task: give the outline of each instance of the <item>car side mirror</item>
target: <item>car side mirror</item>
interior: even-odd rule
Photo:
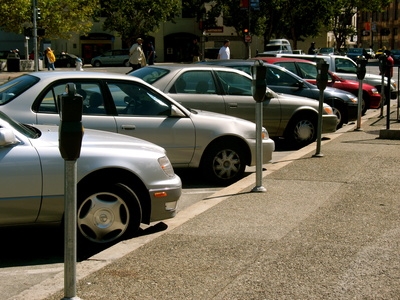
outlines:
[[[298,89],[303,89],[304,87],[304,83],[301,81],[297,81],[299,82],[296,82],[294,86],[300,88]]]
[[[270,99],[274,98],[274,93],[269,89],[267,89],[264,101],[266,99]]]
[[[6,128],[0,128],[0,147],[8,146],[14,144],[16,144],[18,141],[15,136],[14,132],[10,129]]]

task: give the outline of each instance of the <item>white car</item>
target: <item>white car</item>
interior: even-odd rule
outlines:
[[[87,241],[93,243],[101,243],[114,242],[126,236],[130,236],[138,230],[141,223],[148,224],[153,221],[175,217],[177,202],[181,194],[181,181],[174,171],[164,149],[156,145],[139,139],[107,132],[85,129],[82,141],[80,156],[77,160],[77,212],[78,234]],[[58,127],[41,125],[35,126],[19,124],[0,111],[0,180],[2,188],[0,190],[0,226],[43,224],[51,224],[62,222],[64,211],[64,160],[59,152]]]
[[[189,110],[143,80],[130,76],[110,73],[90,72],[37,72],[23,75],[0,85],[0,110],[21,122],[32,124],[58,124],[57,96],[65,92],[66,83],[74,83],[79,93],[84,99],[82,122],[84,127],[120,133],[150,141],[164,148],[174,168],[201,168],[204,172],[204,177],[222,185],[232,184],[243,176],[246,165],[251,166],[256,164],[256,124],[239,118],[198,110]],[[264,128],[262,133],[263,163],[270,162],[275,145]]]

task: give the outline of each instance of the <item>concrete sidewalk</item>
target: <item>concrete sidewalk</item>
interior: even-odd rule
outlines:
[[[354,131],[355,125],[348,125],[322,142],[321,152],[324,157],[313,157],[316,147],[315,143],[271,165],[263,174],[263,186],[267,189],[267,193],[253,193],[255,173],[250,176],[179,213],[176,218],[164,222],[169,228],[120,243],[77,265],[77,296],[81,299],[306,299],[400,299],[400,199],[399,192],[400,140],[380,139],[379,132],[386,127],[386,118],[379,118],[377,113],[362,122],[362,131]],[[13,299],[63,299],[63,273],[56,276],[22,293]],[[400,130],[396,115],[396,109],[392,106],[390,126],[392,130]]]

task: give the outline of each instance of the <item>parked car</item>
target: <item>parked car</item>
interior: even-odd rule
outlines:
[[[124,66],[129,67],[129,49],[118,49],[116,50],[109,50],[100,55],[93,58],[92,57],[91,64],[93,67],[108,66]]]
[[[340,53],[334,49],[336,48],[332,47],[323,47],[318,50],[318,54],[323,55],[329,55],[336,54],[336,55]]]
[[[221,185],[228,185],[243,177],[246,165],[253,167],[256,163],[256,127],[255,123],[240,119],[210,112],[187,109],[152,86],[137,78],[120,74],[97,72],[35,72],[23,75],[0,85],[0,110],[22,122],[33,124],[59,124],[59,117],[57,111],[57,95],[64,93],[66,83],[74,83],[79,93],[84,99],[82,122],[84,127],[116,132],[141,138],[162,146],[166,150],[174,168],[200,168],[205,174],[204,178]],[[262,137],[263,153],[263,164],[271,161],[275,142],[269,138],[267,130],[263,129]]]
[[[316,84],[317,72],[316,63],[311,61],[301,59],[293,58],[261,57],[263,58],[257,58],[265,62],[281,66],[292,72],[312,84]],[[381,96],[376,88],[366,83],[363,83],[362,88],[362,96],[362,113],[364,114],[367,109],[376,109],[380,107],[381,103]],[[328,86],[346,91],[358,96],[359,85],[359,81],[345,79],[338,76],[334,73],[328,70]]]
[[[268,56],[295,58],[306,59],[311,61],[318,62],[322,57],[329,66],[329,70],[333,72],[337,75],[344,79],[357,80],[357,64],[353,60],[348,57],[344,56],[332,55],[306,55],[284,54],[273,54]],[[376,87],[379,92],[381,92],[382,76],[368,73],[367,72],[363,81],[364,82]],[[391,79],[390,84],[390,99],[397,99],[398,91],[397,82],[393,79]],[[385,81],[384,85],[387,86],[387,82]]]
[[[395,64],[400,64],[400,50],[396,49],[391,49],[393,50],[389,50],[391,51],[391,55],[393,59]]]
[[[375,53],[373,49],[371,48],[364,48],[365,51],[367,55],[367,57],[365,58],[370,59],[374,59],[375,57]]]
[[[219,66],[202,64],[177,65],[158,65],[150,66],[134,71],[128,74],[141,78],[170,96],[187,107],[199,109],[206,109],[212,111],[255,121],[255,102],[251,92],[252,80],[250,76],[244,72],[230,68]],[[283,137],[294,147],[302,147],[314,141],[316,137],[317,129],[318,109],[319,103],[312,99],[274,93],[271,89],[267,89],[265,99],[263,103],[263,125],[267,128],[269,135],[276,138]],[[322,133],[335,132],[337,119],[330,106],[324,105]]]
[[[77,160],[77,232],[84,241],[96,244],[114,242],[134,233],[142,223],[175,217],[177,202],[181,194],[181,181],[174,171],[164,149],[151,143],[131,137],[105,132],[86,129],[82,141],[80,156]],[[64,161],[60,154],[58,143],[58,126],[42,125],[35,126],[23,124],[15,121],[0,111],[0,179],[2,186],[0,193],[0,227],[18,225],[48,225],[62,222],[64,213]]]
[[[62,53],[56,57],[55,66],[57,68],[71,68],[76,66],[76,61],[78,58],[76,55],[67,53]]]
[[[366,57],[364,58],[368,59],[368,54],[364,48],[349,48],[346,55],[351,59],[356,62],[359,57]]]
[[[278,93],[282,93],[319,100],[319,90],[316,85],[311,84],[284,68],[270,64],[265,64],[267,67],[267,73],[266,78],[268,87]],[[324,102],[331,106],[338,119],[337,122],[337,128],[341,128],[343,124],[357,120],[358,107],[356,95],[340,90],[328,87],[324,91]],[[250,75],[251,73],[251,68],[254,64],[254,60],[213,60],[215,61],[202,62],[202,63],[223,65],[229,67],[241,70]]]
[[[378,59],[379,59],[380,56],[384,53],[385,49],[381,48],[376,51],[375,52],[375,58]]]

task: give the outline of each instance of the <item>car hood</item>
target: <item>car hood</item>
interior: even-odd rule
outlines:
[[[91,129],[84,129],[84,132],[82,140],[82,147],[89,148],[97,148],[101,147],[103,149],[107,148],[114,149],[118,146],[118,149],[124,148],[128,149],[130,148],[151,150],[157,152],[166,153],[164,148],[147,141],[137,138],[125,135],[109,132]],[[35,127],[41,131],[41,135],[39,139],[33,139],[31,140],[33,144],[38,143],[46,143],[50,145],[58,147],[59,143],[59,127],[51,125],[35,125]]]

